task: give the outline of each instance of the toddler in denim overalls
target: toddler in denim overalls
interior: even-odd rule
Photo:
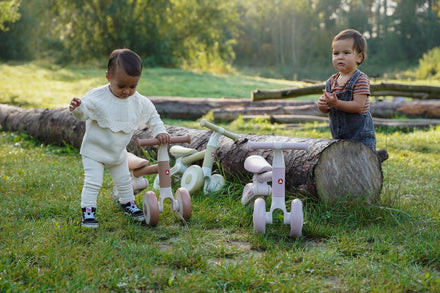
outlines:
[[[334,37],[332,44],[332,64],[338,72],[328,79],[322,96],[318,100],[317,105],[319,110],[324,113],[329,113],[331,134],[334,139],[342,139],[358,141],[369,147],[377,156],[380,163],[388,158],[388,152],[384,149],[376,151],[376,140],[373,122],[370,110],[369,100],[370,90],[368,77],[356,68],[366,59],[367,44],[366,39],[357,31],[352,29],[348,29],[341,32]]]
[[[329,114],[330,122],[330,128],[333,139],[342,139],[358,141],[364,144],[370,148],[376,153],[376,140],[369,102],[370,88],[368,77],[356,68],[366,59],[367,44],[366,39],[357,31],[352,29],[348,29],[341,32],[334,37],[332,44],[332,63],[334,68],[339,71],[328,79],[323,94],[318,100],[317,104],[318,108],[321,112]]]
[[[358,141],[363,143],[369,147],[374,151],[376,150],[376,141],[374,127],[372,117],[370,111],[363,113],[348,113],[333,107],[331,107],[329,112],[330,122],[330,128],[333,139],[345,139]],[[353,98],[353,87],[362,72],[357,69],[347,84],[345,91],[336,94],[338,99],[344,101],[351,101]],[[330,83],[330,78],[326,84],[326,90],[329,94],[331,92]]]

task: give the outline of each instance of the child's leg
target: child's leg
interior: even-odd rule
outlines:
[[[108,168],[111,174],[114,183],[118,191],[119,197],[119,203],[124,204],[135,200],[135,198],[130,174],[129,172],[127,160],[126,160],[120,164],[116,165],[109,166]]]
[[[129,172],[127,160],[124,161],[124,162],[118,165],[113,165],[108,167],[109,170],[112,176],[113,181],[118,191],[119,195],[119,202],[125,214],[131,216],[135,220],[144,222],[145,218],[142,211],[136,206],[134,193],[131,181],[131,177]]]
[[[104,166],[103,164],[92,159],[84,156],[82,158],[84,170],[84,183],[81,196],[81,208],[88,207],[96,207],[97,203],[97,197],[100,190],[102,186],[104,171]]]

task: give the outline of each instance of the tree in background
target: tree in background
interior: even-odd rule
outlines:
[[[0,22],[10,31],[0,31],[0,59],[5,60],[23,60],[47,58],[61,64],[76,62],[89,63],[93,60],[104,60],[114,48],[129,47],[139,53],[147,66],[180,67],[225,72],[233,66],[251,68],[255,74],[271,77],[294,79],[323,79],[333,72],[330,60],[330,46],[333,36],[342,29],[351,28],[357,29],[366,36],[369,45],[368,60],[361,66],[369,75],[378,76],[393,70],[401,71],[416,66],[423,54],[440,45],[440,0],[434,0],[191,0],[7,0],[0,3],[14,6],[15,16],[22,15],[16,22],[6,21],[9,11],[0,5]],[[262,67],[266,72],[258,72]]]
[[[206,70],[227,71],[229,66],[235,57],[232,45],[234,44],[237,33],[238,14],[235,10],[235,1],[189,0],[170,0],[170,4],[167,8],[166,15],[166,24],[162,27],[164,35],[168,35],[173,50],[174,56],[184,68],[198,68]]]
[[[76,62],[83,63],[106,58],[114,48],[128,47],[139,53],[147,66],[165,66],[170,67],[185,66],[207,70],[228,68],[234,58],[233,46],[238,18],[233,1],[186,0],[22,0],[20,11],[22,18],[12,26],[10,32],[0,34],[0,58],[4,60],[29,59],[23,56],[34,58],[50,58],[61,64]]]
[[[19,9],[21,1],[22,0],[3,0],[1,1],[0,2],[0,31],[6,31],[9,29],[9,25],[15,23],[20,17]]]

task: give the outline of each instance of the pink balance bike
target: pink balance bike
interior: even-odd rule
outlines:
[[[165,199],[171,199],[171,209],[176,212],[180,219],[187,220],[191,217],[192,212],[191,201],[189,193],[185,188],[177,188],[174,198],[171,185],[170,168],[168,150],[168,145],[160,145],[158,140],[154,138],[150,139],[137,139],[136,144],[138,147],[145,146],[159,145],[158,154],[157,164],[149,166],[144,166],[133,171],[133,176],[141,181],[144,175],[157,174],[160,178],[159,192],[160,194],[158,202],[156,195],[153,191],[147,191],[143,197],[143,211],[146,224],[152,226],[156,226],[159,219],[159,214],[163,212],[163,206]],[[186,134],[186,136],[171,137],[171,143],[190,143],[190,136]]]
[[[247,158],[244,163],[245,169],[253,173],[253,182],[246,185],[243,191],[242,200],[243,206],[257,198],[254,203],[253,218],[253,222],[254,230],[258,233],[265,234],[266,224],[273,224],[273,212],[278,209],[282,211],[284,215],[284,225],[290,225],[290,237],[298,237],[302,235],[303,218],[302,203],[300,199],[294,199],[291,204],[291,213],[287,212],[285,201],[285,164],[283,150],[292,149],[297,149],[308,150],[308,143],[278,142],[255,142],[249,141],[247,145],[250,150],[255,149],[272,149],[274,154],[272,167],[261,155],[252,155]],[[266,203],[264,197],[272,195],[272,201],[270,211],[266,213]],[[267,183],[272,181],[272,187]]]
[[[170,152],[176,159],[175,165],[171,169],[171,176],[178,179],[179,175],[181,175],[181,186],[190,192],[198,190],[203,186],[204,193],[206,194],[210,192],[219,190],[225,184],[225,180],[223,176],[219,174],[212,174],[212,169],[215,159],[218,141],[221,135],[227,136],[234,141],[238,139],[238,135],[235,134],[207,121],[206,119],[202,119],[200,123],[201,127],[206,127],[214,131],[213,132],[209,139],[205,150],[199,151],[195,149],[178,146],[173,146],[170,148]],[[201,160],[203,159],[202,167],[195,165],[190,165],[194,162]],[[159,185],[160,177],[156,176],[154,183],[155,189]]]

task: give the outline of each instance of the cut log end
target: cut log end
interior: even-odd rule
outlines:
[[[322,152],[318,162],[314,170],[315,183],[317,194],[321,200],[330,203],[334,203],[340,200],[360,200],[371,204],[375,202],[379,199],[382,187],[383,180],[383,176],[380,163],[373,151],[362,143],[351,141],[340,141],[330,145]]]

